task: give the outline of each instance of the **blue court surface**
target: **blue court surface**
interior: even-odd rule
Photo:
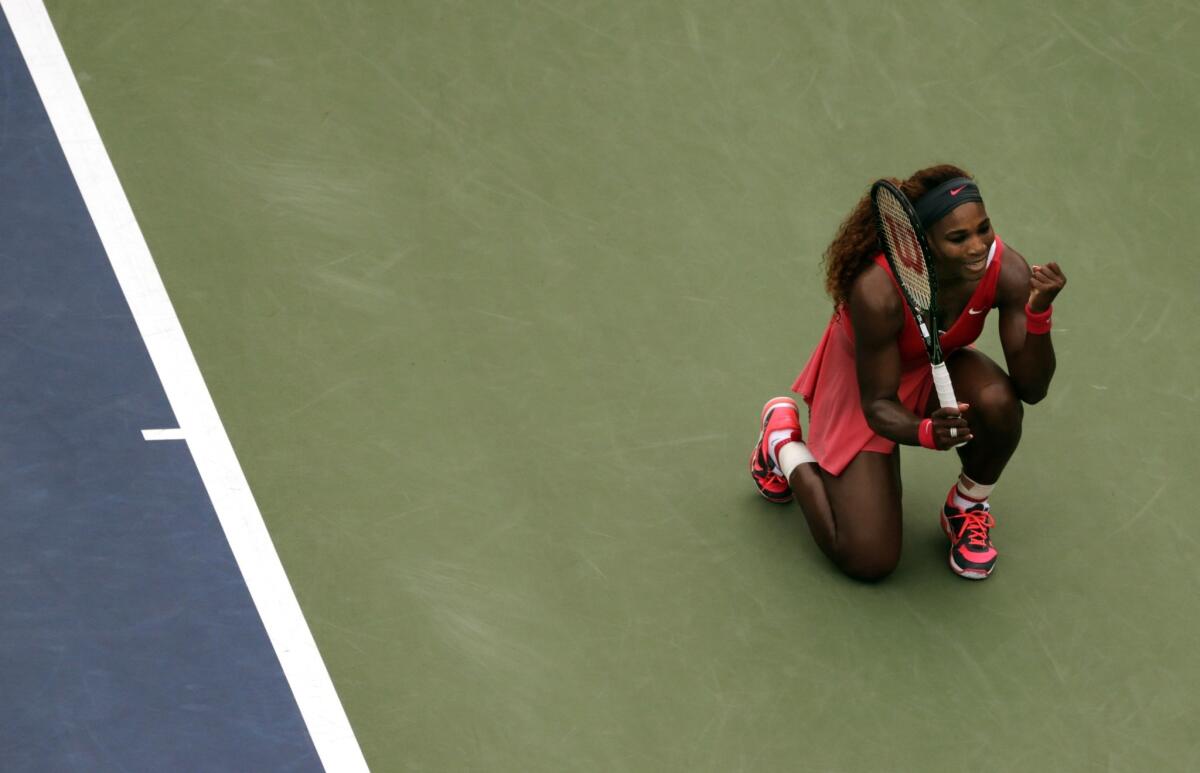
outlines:
[[[0,186],[6,199],[0,215],[0,306],[5,395],[0,402],[3,458],[0,469],[0,619],[0,771],[194,770],[318,770],[322,767],[185,441],[144,439],[141,431],[179,426],[6,20],[0,19]]]

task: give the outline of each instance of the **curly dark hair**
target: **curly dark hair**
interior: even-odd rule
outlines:
[[[826,289],[837,309],[847,303],[853,282],[872,262],[874,257],[882,251],[876,232],[869,189],[841,224],[834,239],[825,252],[823,262],[826,273]],[[942,164],[919,170],[903,181],[895,178],[888,178],[902,190],[910,200],[914,202],[924,194],[947,180],[957,177],[974,178],[968,172],[954,165]]]

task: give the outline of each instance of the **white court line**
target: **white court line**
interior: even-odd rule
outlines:
[[[175,414],[242,574],[278,657],[323,765],[329,771],[366,771],[366,763],[284,571],[148,249],[45,8],[41,0],[0,0],[12,29]]]
[[[182,429],[178,428],[170,429],[143,429],[142,433],[144,440],[149,441],[177,440],[186,440],[186,437]]]

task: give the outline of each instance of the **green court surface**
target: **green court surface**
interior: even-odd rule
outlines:
[[[374,771],[714,771],[1187,770],[1200,768],[1200,696],[1195,438],[1200,418],[1195,220],[1200,114],[1200,13],[1193,4],[1090,2],[977,4],[532,2],[67,2],[47,4],[365,754]],[[905,448],[906,548],[899,570],[878,586],[843,579],[813,546],[798,510],[761,501],[745,469],[762,402],[790,386],[829,317],[818,259],[840,220],[873,179],[948,160],[976,173],[999,234],[1033,261],[1058,260],[1070,279],[1054,319],[1059,370],[1048,399],[1027,410],[1023,443],[993,496],[1000,564],[990,581],[971,584],[950,574],[935,513],[958,468],[951,457]],[[998,356],[993,322],[982,348]]]

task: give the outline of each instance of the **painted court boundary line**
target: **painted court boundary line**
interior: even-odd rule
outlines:
[[[187,439],[182,429],[178,428],[170,429],[143,429],[142,434],[145,441],[183,440]]]
[[[25,60],[180,426],[171,434],[187,443],[247,586],[281,664],[322,764],[330,771],[367,771],[365,760],[293,592],[147,246],[45,8],[41,0],[0,0]]]

